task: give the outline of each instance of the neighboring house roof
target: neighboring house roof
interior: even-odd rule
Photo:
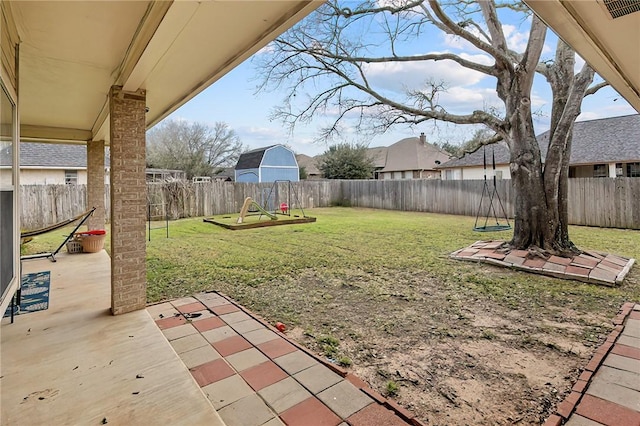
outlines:
[[[640,161],[640,114],[607,118],[578,122],[574,123],[571,154],[570,159],[570,165],[592,164],[614,162],[633,162]],[[477,166],[483,166],[483,150],[481,149],[471,154],[468,154],[459,159],[455,159],[443,164],[438,168],[447,168]],[[491,154],[495,153],[496,164],[507,164],[511,161],[509,151],[505,143],[500,143],[486,148],[487,156],[487,165],[491,166],[492,159]],[[549,130],[537,136],[542,156],[545,157],[549,141]]]
[[[272,145],[270,146],[264,147],[248,151],[242,154],[241,154],[235,167],[236,170],[240,170],[256,168],[260,167],[265,151],[277,145]]]
[[[229,179],[233,180],[235,176],[235,168],[233,167],[228,167],[220,169],[219,168],[220,171],[214,175],[214,179],[227,178],[231,178]]]
[[[482,148],[470,154],[466,154],[460,158],[451,160],[436,167],[439,168],[451,168],[479,166],[484,166],[484,155],[486,151],[486,163],[488,167],[492,167],[493,156],[495,156],[495,164],[508,164],[510,161],[510,153],[506,143],[500,142],[495,144]]]
[[[574,165],[610,162],[619,162],[640,161],[640,114],[578,122],[574,124],[570,164]],[[539,143],[544,149],[545,155],[549,140],[549,131],[537,136]]]
[[[379,169],[384,168],[386,164],[387,160],[388,147],[374,147],[368,149],[369,155],[371,159],[372,157],[374,168]]]
[[[317,161],[321,156],[315,157],[311,157],[307,155],[303,154],[297,154],[296,159],[300,168],[304,167],[308,175],[322,175],[317,165]]]
[[[20,167],[27,167],[58,168],[87,168],[87,150],[85,145],[71,144],[41,143],[29,142],[20,142]],[[10,165],[9,161],[12,157],[12,146],[6,148],[0,156],[0,166],[6,166]],[[105,154],[105,165],[109,166],[109,158]]]
[[[417,136],[403,139],[388,147],[385,167],[380,171],[384,172],[416,170],[432,170],[439,164],[447,161],[452,157],[433,145],[422,141]]]

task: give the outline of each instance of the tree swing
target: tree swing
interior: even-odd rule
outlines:
[[[490,232],[510,230],[511,226],[507,217],[506,212],[498,194],[496,184],[496,174],[495,151],[492,149],[493,188],[490,192],[487,179],[487,170],[486,147],[485,145],[483,149],[484,181],[483,190],[479,207],[477,213],[473,231],[480,232]],[[478,222],[482,208],[482,204],[485,198],[485,194],[489,200],[489,204],[483,226],[478,226]],[[494,204],[494,200],[496,198],[502,212],[502,217],[506,220],[506,224],[500,224]],[[496,223],[495,225],[487,225],[492,212]]]

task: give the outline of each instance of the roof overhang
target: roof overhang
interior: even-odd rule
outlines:
[[[130,92],[145,91],[148,111],[146,119],[147,129],[157,123],[248,58],[322,4],[321,0],[272,0],[226,1],[222,0],[178,1],[112,1],[67,2],[41,1],[6,2],[20,38],[19,55],[19,79],[21,139],[37,141],[47,140],[66,141],[109,140],[109,111],[108,94],[111,86],[117,85]]]
[[[640,48],[638,44],[640,37],[640,12],[636,11],[614,19],[602,0],[567,1],[563,0],[524,0],[527,5],[560,37],[575,50],[640,113]]]

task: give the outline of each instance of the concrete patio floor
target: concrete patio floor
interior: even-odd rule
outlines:
[[[23,262],[23,273],[51,271],[49,309],[17,316],[13,325],[4,318],[0,330],[0,424],[5,425],[76,425],[192,424],[224,425],[211,404],[146,310],[115,316],[110,315],[110,258],[105,251],[93,254],[59,254],[56,264],[44,259]]]

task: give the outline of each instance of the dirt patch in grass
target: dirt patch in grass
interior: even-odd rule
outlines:
[[[480,239],[510,239],[509,233],[472,233],[473,218],[417,213],[341,208],[306,211],[318,219],[317,223],[240,231],[228,231],[193,218],[170,223],[170,239],[155,235],[147,246],[148,300],[153,302],[180,297],[206,290],[220,290],[271,322],[283,321],[289,328],[289,335],[319,354],[346,365],[382,394],[388,393],[425,423],[437,425],[471,424],[475,425],[540,424],[570,390],[589,358],[611,329],[611,321],[624,301],[640,301],[640,267],[634,266],[621,287],[609,288],[502,269],[494,266],[453,261],[447,255]],[[570,231],[573,241],[580,247],[640,258],[640,232],[574,227]]]
[[[450,287],[431,277],[424,278],[410,273],[388,273],[381,281],[389,283],[393,294],[353,284],[337,283],[330,277],[324,278],[315,271],[312,276],[302,275],[295,282],[303,290],[300,295],[287,294],[288,303],[301,302],[301,294],[321,293],[320,298],[329,302],[310,306],[300,312],[302,323],[312,322],[318,325],[316,329],[295,328],[290,334],[297,340],[324,355],[319,337],[329,335],[341,341],[337,352],[353,361],[352,370],[384,395],[387,384],[391,381],[400,385],[395,399],[430,424],[539,424],[566,393],[593,351],[595,345],[583,338],[587,330],[596,331],[600,339],[608,332],[610,326],[575,317],[576,322],[561,322],[557,312],[546,318],[546,313],[524,309],[512,309],[499,303],[487,301],[457,286]]]

